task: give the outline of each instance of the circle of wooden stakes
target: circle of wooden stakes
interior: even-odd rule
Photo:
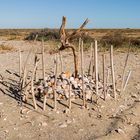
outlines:
[[[19,101],[25,100],[24,101],[28,102],[28,96],[31,92],[34,108],[37,109],[37,100],[36,95],[41,94],[40,96],[43,96],[43,110],[46,110],[46,104],[49,104],[46,99],[51,99],[55,103],[50,106],[53,106],[54,110],[57,110],[58,101],[63,100],[68,100],[68,108],[71,109],[72,107],[72,101],[78,98],[82,100],[81,107],[82,105],[85,109],[88,99],[91,103],[96,102],[100,99],[106,100],[108,94],[109,94],[116,99],[117,97],[116,87],[115,72],[113,56],[113,46],[110,47],[110,68],[107,68],[106,64],[106,60],[107,54],[102,54],[102,67],[103,75],[102,79],[103,80],[99,79],[98,60],[99,59],[98,54],[98,43],[96,39],[94,43],[91,43],[91,50],[89,66],[86,75],[85,71],[87,70],[84,68],[84,50],[83,52],[84,45],[83,41],[79,38],[79,43],[78,56],[75,48],[70,42],[69,44],[69,39],[79,32],[88,23],[87,19],[78,30],[74,31],[71,35],[67,37],[64,30],[66,19],[67,18],[63,17],[60,32],[62,46],[60,47],[58,52],[55,56],[54,61],[54,74],[45,75],[45,65],[48,65],[44,61],[45,54],[44,51],[44,42],[42,38],[42,54],[41,52],[42,57],[41,61],[42,67],[42,76],[38,82],[36,75],[38,64],[40,61],[35,54],[35,60],[34,67],[32,71],[32,75],[28,83],[27,80],[27,68],[26,64],[32,51],[32,49],[27,56],[22,72],[22,54],[19,49],[19,65],[20,85],[19,83],[20,94],[23,98]],[[63,55],[59,52],[67,48],[71,48],[73,53],[74,61],[74,67],[75,71],[71,74],[63,71]],[[123,91],[125,90],[129,80],[131,73],[131,69],[125,82],[123,77],[122,86]],[[61,73],[58,73],[59,66],[58,63],[59,59],[61,61],[60,64]],[[112,80],[110,85],[109,81],[109,77],[110,75],[109,71],[111,71],[111,78]],[[126,62],[124,68],[123,75],[124,77],[124,72],[126,69]],[[128,54],[127,59],[128,61]],[[79,60],[80,58],[80,64]]]

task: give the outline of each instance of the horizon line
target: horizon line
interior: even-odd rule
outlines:
[[[92,30],[97,29],[140,29],[140,26],[139,28],[135,27],[131,28],[133,27],[124,27],[126,28],[122,27],[123,28],[119,27],[113,28],[114,27],[107,28],[109,27],[103,27],[105,28],[102,27],[100,28],[85,28],[82,30],[88,30],[88,29]],[[26,28],[22,27],[24,28],[0,28],[0,30],[9,30],[7,29],[11,30],[14,29],[12,30],[17,29],[25,29],[29,30],[38,29],[61,29],[59,28],[46,28],[48,27],[42,28],[36,28],[38,27],[34,28]],[[65,28],[66,30],[69,29],[79,29],[77,28]]]

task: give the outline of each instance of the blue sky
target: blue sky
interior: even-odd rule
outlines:
[[[0,28],[55,28],[59,28],[61,23],[61,19],[63,15],[67,17],[67,28],[75,28],[79,26],[86,18],[90,18],[90,23],[86,26],[89,28],[140,28],[140,0],[0,0]]]

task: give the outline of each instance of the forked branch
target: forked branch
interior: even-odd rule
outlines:
[[[66,21],[66,17],[63,16],[62,18],[62,22],[59,33],[60,34],[61,46],[59,49],[60,51],[66,49],[67,48],[71,48],[73,53],[74,59],[74,63],[75,73],[75,77],[77,77],[78,71],[78,58],[76,54],[76,51],[74,45],[69,42],[72,37],[73,37],[81,31],[86,25],[89,21],[87,18],[84,22],[78,29],[68,36],[66,36],[65,29]]]
[[[67,37],[68,41],[70,39],[79,33],[80,33],[80,32],[86,25],[89,21],[87,18],[82,25],[70,35]]]

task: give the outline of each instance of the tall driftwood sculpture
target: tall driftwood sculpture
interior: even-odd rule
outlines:
[[[66,49],[67,48],[71,48],[73,53],[74,59],[74,65],[75,73],[75,77],[77,77],[78,71],[78,57],[76,53],[75,46],[74,45],[70,43],[70,39],[72,38],[80,32],[85,26],[88,22],[90,20],[86,19],[85,22],[79,27],[81,28],[79,28],[75,31],[69,35],[66,35],[65,31],[66,17],[63,16],[62,19],[62,25],[61,25],[59,33],[60,33],[61,47],[59,49],[60,51]]]

